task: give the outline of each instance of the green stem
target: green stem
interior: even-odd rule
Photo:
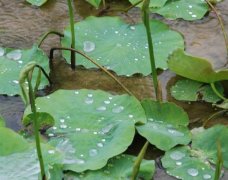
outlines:
[[[29,96],[31,109],[34,116],[34,128],[36,144],[37,154],[39,161],[40,165],[41,173],[42,180],[46,180],[45,170],[44,165],[40,143],[39,125],[37,118],[37,113],[35,103],[35,96],[32,88],[31,77],[27,77],[28,84],[29,88]]]
[[[136,159],[134,163],[132,177],[131,175],[131,180],[135,180],[137,178],[138,172],[139,172],[141,163],[144,156],[147,150],[149,143],[147,140],[143,147],[140,151],[140,152]]]
[[[103,5],[103,9],[107,8],[106,7],[106,3],[105,0],[102,0]]]
[[[38,45],[38,47],[40,47],[45,39],[51,34],[54,34],[59,36],[60,37],[64,37],[64,35],[63,34],[56,31],[54,31],[52,30],[47,32],[42,36],[41,37],[37,43]]]
[[[216,95],[220,98],[225,101],[228,100],[228,99],[227,99],[224,97],[222,97],[224,96],[220,94],[220,93],[216,88],[214,83],[210,83],[212,89]]]
[[[222,151],[221,153],[222,149],[221,151],[221,145],[219,141],[217,141],[217,158],[216,167],[214,180],[219,180],[220,178],[221,173],[223,164]]]
[[[142,9],[143,17],[143,21],[146,28],[147,38],[149,50],[150,60],[151,67],[152,73],[153,82],[155,91],[156,98],[157,102],[159,100],[158,87],[158,81],[156,68],[155,61],[154,52],[153,43],[152,39],[150,26],[149,13],[149,6],[150,0],[145,0]]]
[[[71,0],[67,0],[68,2],[69,13],[70,21],[71,37],[71,48],[75,49],[75,37],[74,24],[74,20],[73,9],[72,5]],[[71,68],[74,70],[76,67],[76,61],[75,52],[71,51]]]

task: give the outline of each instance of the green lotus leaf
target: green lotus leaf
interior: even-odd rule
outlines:
[[[227,155],[228,147],[227,141],[228,135],[228,127],[221,125],[217,125],[210,128],[194,136],[193,137],[192,148],[202,150],[207,158],[213,163],[215,163],[217,158],[217,140],[220,144],[222,149],[222,153],[223,163],[224,167],[228,168],[228,153]]]
[[[2,116],[0,114],[0,127],[5,127],[5,122]]]
[[[122,155],[117,156],[109,160],[107,165],[103,168],[99,170],[93,171],[87,171],[84,173],[79,173],[81,174],[75,173],[67,173],[65,179],[68,180],[75,180],[79,178],[85,180],[97,180],[95,179],[109,180],[113,179],[117,180],[128,179],[131,177],[135,158],[134,156],[126,155],[122,154]],[[152,179],[155,169],[155,164],[153,160],[143,160],[141,164],[138,176],[138,179],[143,179],[147,180]]]
[[[47,129],[49,127],[54,126],[55,122],[54,118],[49,114],[45,112],[37,112],[36,114],[37,120],[39,124],[39,129]],[[27,125],[33,124],[34,118],[34,114],[32,113],[23,118],[23,125],[25,126],[29,126]]]
[[[2,127],[0,127],[0,175],[1,179],[20,180],[37,180],[40,175],[40,168],[38,159],[36,151],[35,145],[29,143],[21,136],[10,129]],[[42,151],[45,167],[47,174],[49,169],[53,164],[62,162],[62,157],[61,153],[56,150],[52,147],[48,145],[42,145]]]
[[[187,146],[183,146],[185,147],[177,147],[170,150],[166,152],[164,157],[162,159],[162,164],[168,174],[175,177],[179,179],[190,180],[210,179],[214,179],[214,171],[210,165],[208,161],[207,161],[202,157],[205,157],[202,151],[197,151],[198,154]]]
[[[159,7],[163,7],[167,1],[168,0],[151,0],[150,3],[149,7],[157,7],[155,8]],[[141,0],[128,0],[133,4],[135,4]],[[142,5],[142,3],[139,3],[141,4],[137,5],[141,7]]]
[[[37,6],[41,6],[47,2],[49,0],[26,0],[27,2],[33,5]]]
[[[182,18],[182,19],[191,21],[203,18],[206,13],[209,9],[207,4],[205,1],[197,0],[168,0],[164,7],[156,8],[151,8],[151,11],[154,13],[160,14],[161,15],[165,17],[165,18],[172,19]]]
[[[55,164],[54,166],[53,164],[53,168],[49,170],[50,174],[50,180],[63,180],[63,176],[64,176],[62,168],[62,165]]]
[[[139,101],[134,97],[127,95],[123,95],[115,96],[102,91],[84,90],[77,91],[67,90],[59,90],[54,93],[46,97],[37,98],[36,101],[37,109],[42,112],[46,112],[53,115],[55,122],[55,126],[48,130],[47,134],[50,138],[49,143],[65,154],[64,169],[79,172],[89,169],[93,170],[101,168],[106,164],[108,159],[125,151],[134,138],[135,130],[134,123],[145,123],[146,121],[145,113]],[[30,112],[28,107],[25,114]]]
[[[191,141],[190,133],[187,127],[188,123],[188,116],[186,112],[184,110],[173,103],[165,103],[148,100],[144,100],[143,102],[142,100],[142,106],[144,107],[148,121],[145,125],[140,125],[136,127],[139,134],[146,138],[150,143],[154,145],[158,148],[166,151],[170,149],[178,144],[187,144]]]
[[[171,89],[171,93],[174,98],[178,100],[185,101],[193,101],[202,100],[211,103],[215,103],[221,100],[213,91],[210,85],[206,84],[206,85],[202,83],[188,79],[178,80],[177,82]],[[216,83],[215,85],[217,90],[218,90],[222,95],[224,90],[221,84],[220,83]]]
[[[85,0],[96,8],[98,8],[101,2],[101,0]]]
[[[75,48],[84,52],[98,63],[111,70],[115,71],[119,75],[124,75],[129,76],[138,73],[145,75],[151,74],[151,68],[149,58],[147,39],[145,28],[142,23],[132,26],[115,17],[89,17],[84,20],[75,24],[75,33],[77,34]],[[184,49],[184,44],[183,37],[177,32],[170,30],[167,25],[159,21],[155,20],[151,21],[151,25],[156,63],[156,67],[166,69],[167,67],[167,62],[168,55],[178,48]],[[97,67],[80,55],[76,55],[77,65],[82,65],[88,68],[92,68]],[[70,47],[71,38],[70,27],[68,27],[64,33],[64,37],[62,40],[62,47]],[[70,51],[63,51],[64,56],[70,63]]]
[[[228,127],[220,125],[217,125],[213,127],[203,131],[199,131],[198,133],[193,134],[192,144],[191,148],[187,146],[179,147],[174,148],[166,152],[164,157],[162,159],[162,164],[168,173],[173,176],[188,180],[197,179],[214,179],[214,175],[215,171],[211,164],[215,164],[217,157],[217,140],[221,144],[221,148],[222,156],[224,163],[224,167],[228,168],[228,157],[227,155],[228,147],[226,142],[228,137]]]
[[[188,55],[182,50],[178,49],[169,57],[168,64],[170,70],[181,76],[197,81],[207,83],[213,83],[217,81],[226,80],[228,80],[228,69],[213,70],[212,66],[209,61],[205,59]]]
[[[0,75],[1,73],[0,80],[1,85],[0,88],[0,94],[4,94],[13,95],[18,94],[20,93],[19,80],[19,75],[24,65],[25,65],[29,62],[34,61],[45,69],[48,74],[49,71],[48,58],[41,49],[38,48],[36,44],[30,49],[24,50],[20,50],[18,49],[14,50],[6,48],[7,49],[0,48]],[[41,88],[48,84],[48,82],[44,76],[42,74],[41,81]],[[35,81],[38,73],[36,69],[33,74],[34,74],[33,78]]]

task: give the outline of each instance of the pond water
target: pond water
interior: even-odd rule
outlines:
[[[57,30],[61,32],[69,24],[68,19],[68,8],[65,0],[51,0],[42,7],[38,8],[31,6],[23,0],[0,0],[0,47],[25,48],[30,48],[40,35],[50,30]],[[213,11],[202,20],[191,22],[187,22],[182,20],[168,21],[157,15],[154,17],[162,20],[167,23],[174,29],[182,33],[185,39],[186,47],[187,52],[209,59],[215,69],[217,68],[228,67],[228,58],[222,33],[217,19]],[[57,56],[55,63],[55,69],[50,73],[55,85],[54,90],[59,88],[68,89],[78,89],[82,88],[95,89],[102,89],[114,93],[124,93],[120,86],[101,71],[93,70],[89,71],[78,67],[76,72],[72,72],[67,64]],[[189,115],[191,123],[190,126],[193,127],[201,126],[205,119],[217,111],[210,104],[204,103],[190,103],[179,102],[173,99],[169,92],[170,87],[176,82],[179,77],[169,71],[163,71],[159,76],[162,85],[163,99],[172,101],[183,107]],[[20,121],[24,108],[23,104],[19,97],[12,97],[0,96],[0,112],[7,120],[7,125],[16,130],[21,129]],[[154,96],[151,77],[143,77],[139,75],[131,77],[118,77],[118,79],[140,99]],[[99,11],[93,8],[83,0],[75,1],[75,21],[79,21],[90,15],[98,15]],[[135,8],[129,11],[129,17],[118,12],[110,13],[102,12],[106,15],[119,15],[128,22],[132,22],[132,18],[136,22],[140,21],[140,11]],[[225,23],[225,28],[228,32],[228,0],[225,0],[216,6],[223,18]],[[48,53],[51,47],[59,46],[59,39],[54,36],[50,36],[41,47]],[[122,9],[131,5],[126,1],[115,0],[107,5],[115,9]],[[215,123],[227,124],[227,116],[217,117],[216,121],[211,121],[207,126],[211,126]],[[167,179],[163,171],[159,171],[157,175],[161,179]],[[227,82],[224,82],[227,93],[228,91]],[[151,146],[151,153],[155,152]],[[147,156],[151,156],[149,152]],[[17,121],[15,124],[15,118]],[[136,140],[136,142],[142,139]]]

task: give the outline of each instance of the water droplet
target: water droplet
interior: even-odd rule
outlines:
[[[185,154],[179,151],[175,151],[170,154],[170,158],[174,160],[181,160],[184,156],[185,158]]]
[[[95,135],[97,135],[99,133],[95,131],[95,132],[92,133]]]
[[[22,61],[18,61],[19,64],[22,64],[24,62]]]
[[[103,128],[102,129],[102,133],[106,134],[107,133],[113,128],[113,125],[111,124]]]
[[[77,91],[73,92],[77,95],[80,93]]]
[[[81,128],[76,128],[76,131],[81,131]]]
[[[60,119],[60,122],[63,123],[65,122],[65,119]]]
[[[75,162],[77,164],[84,164],[86,162],[84,160],[80,159],[76,159]]]
[[[103,142],[104,142],[107,140],[105,139],[100,140]]]
[[[196,15],[192,15],[193,18],[196,18],[198,16]]]
[[[114,113],[119,113],[123,111],[124,109],[124,107],[123,106],[119,106],[112,109],[113,114]]]
[[[174,129],[168,129],[168,132],[172,134],[174,136],[180,136],[178,137],[183,136],[184,136],[184,133],[178,131]]]
[[[20,81],[16,80],[11,81],[16,84],[19,84],[19,82]]]
[[[93,97],[93,94],[89,94],[86,96],[90,97]]]
[[[138,58],[133,59],[136,61],[138,61]]]
[[[190,10],[192,7],[192,5],[189,5]]]
[[[110,104],[110,101],[106,100],[108,101],[104,101],[105,104]]]
[[[131,114],[127,116],[130,118],[132,118],[135,117]]]
[[[60,128],[64,129],[68,127],[66,126],[68,125],[62,124],[61,123]]]
[[[187,170],[187,173],[192,176],[197,176],[199,172],[198,171],[197,169],[191,168]]]
[[[118,34],[120,32],[116,31],[115,30],[115,34]]]
[[[99,111],[105,111],[106,109],[106,107],[105,106],[101,106],[96,109]]]
[[[50,154],[54,154],[55,152],[55,150],[48,150],[49,155]]]
[[[176,163],[177,167],[178,166],[182,165],[182,162],[178,161]]]
[[[48,135],[49,137],[53,137],[55,135],[53,133],[49,133]]]
[[[205,179],[211,179],[211,175],[209,174],[204,174],[203,177]]]
[[[91,52],[95,50],[95,43],[94,43],[90,41],[84,41],[83,45],[84,47],[83,48],[84,52]]]
[[[84,157],[84,155],[82,154],[80,154],[80,157]]]
[[[56,130],[58,128],[54,126],[54,127],[51,128],[54,130]]]
[[[130,26],[131,31],[132,30],[135,30],[135,27],[134,26]]]
[[[103,147],[104,145],[101,143],[97,143],[98,148],[99,147]]]
[[[113,98],[114,97],[109,97],[109,100],[112,100]]]
[[[88,133],[89,131],[89,130],[85,128],[80,130],[82,131],[80,132],[84,133]]]
[[[21,50],[14,50],[10,52],[6,55],[7,58],[13,60],[17,60],[21,59],[22,55],[22,54]]]
[[[193,14],[190,10],[189,14],[192,15]]]
[[[0,56],[3,56],[5,54],[5,50],[4,49],[0,47]]]
[[[88,104],[92,104],[94,100],[92,99],[94,98],[88,97],[85,99],[85,103]]]
[[[119,42],[118,44],[117,42],[116,47],[121,47],[122,46]]]
[[[96,149],[92,149],[90,150],[89,151],[89,155],[92,157],[96,156],[98,153]]]

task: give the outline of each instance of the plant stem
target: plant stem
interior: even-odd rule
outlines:
[[[39,161],[41,172],[41,174],[42,180],[46,180],[45,170],[44,165],[40,143],[39,126],[39,124],[37,118],[37,113],[35,103],[35,96],[32,88],[31,77],[27,77],[28,84],[29,88],[29,96],[31,109],[34,116],[34,128],[36,144],[37,154]]]
[[[69,13],[70,21],[71,37],[71,48],[75,49],[75,37],[74,24],[74,20],[73,9],[72,5],[71,0],[66,0],[68,1],[68,5]],[[76,67],[76,59],[75,52],[71,51],[71,67],[74,71]]]
[[[210,83],[210,85],[215,94],[220,98],[225,101],[228,100],[228,99],[227,99],[224,97],[222,97],[224,96],[220,94],[220,93],[216,88],[214,83]]]
[[[223,161],[221,149],[221,145],[219,141],[217,141],[217,158],[216,167],[214,180],[219,180],[220,179],[221,171],[222,171]]]
[[[107,8],[106,7],[106,3],[105,0],[102,0],[103,5],[103,9]]]
[[[149,12],[149,8],[150,0],[144,0],[142,8],[142,19],[146,29],[148,45],[149,47],[150,61],[152,73],[153,82],[155,91],[156,99],[158,101],[160,101],[161,98],[159,94],[160,90],[158,82],[155,61],[153,48],[153,44],[150,27]],[[147,140],[143,147],[140,151],[139,155],[138,155],[133,167],[133,171],[132,175],[131,180],[135,180],[138,174],[143,157],[144,157],[148,147],[149,143]]]
[[[129,95],[134,96],[132,92],[123,84],[111,73],[105,68],[99,64],[91,58],[82,52],[71,48],[57,47],[55,47],[51,49],[50,52],[50,60],[52,65],[53,55],[54,57],[54,51],[57,50],[67,50],[75,52],[81,55],[91,62],[98,67],[103,71],[109,76],[117,82]]]
[[[205,0],[207,3],[215,13],[219,22],[221,29],[223,34],[226,47],[227,53],[228,55],[228,38],[224,25],[222,18],[219,14],[217,10],[212,4],[210,1],[206,0]]]
[[[42,35],[40,39],[37,43],[39,48],[41,46],[43,42],[48,36],[48,35],[53,34],[58,35],[60,37],[64,37],[64,35],[63,34],[56,31],[51,30],[51,31],[46,32],[43,36]]]
[[[137,177],[138,173],[140,169],[140,167],[142,160],[143,159],[148,147],[149,143],[147,140],[143,147],[140,151],[140,152],[137,157],[134,163],[132,177],[131,175],[131,180],[135,180]]]
[[[208,118],[204,121],[203,126],[204,128],[206,126],[209,121],[213,119],[219,117],[217,116],[225,115],[228,111],[227,109],[223,110],[217,112],[213,114]]]

